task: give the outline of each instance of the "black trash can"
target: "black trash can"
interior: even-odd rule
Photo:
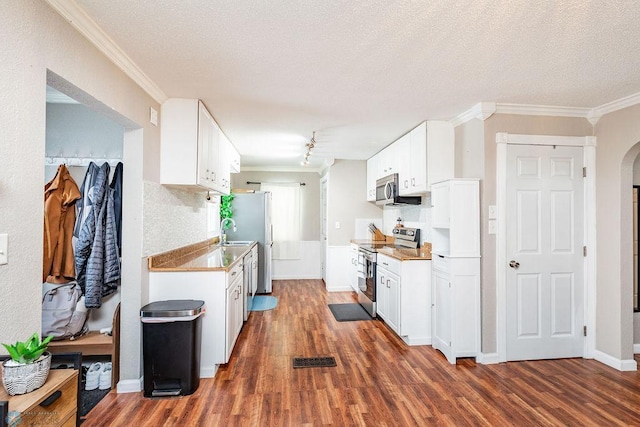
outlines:
[[[201,341],[201,316],[204,312],[204,300],[168,300],[155,302],[145,305],[140,312],[143,330],[144,397],[153,397],[189,395],[195,392],[199,386]]]

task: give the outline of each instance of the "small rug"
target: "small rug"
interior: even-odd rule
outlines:
[[[83,389],[81,392],[79,409],[80,411],[80,416],[84,417],[98,404],[100,400],[106,396],[111,390],[111,389],[102,390],[98,389],[88,391]]]
[[[364,308],[360,304],[354,303],[343,303],[341,304],[328,304],[329,308],[337,321],[349,321],[368,320],[372,320],[372,318]]]
[[[277,297],[271,296],[258,295],[254,297],[252,306],[251,311],[263,311],[270,310],[274,309],[277,305],[278,301]]]
[[[334,357],[310,357],[306,358],[293,358],[293,368],[323,367],[333,367],[337,366],[336,361]]]

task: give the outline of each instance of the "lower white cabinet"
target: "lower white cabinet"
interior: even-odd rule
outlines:
[[[433,286],[432,329],[432,346],[442,352],[450,363],[455,364],[458,357],[477,357],[480,351],[480,258],[450,258],[433,254],[433,265],[432,280]]]
[[[221,270],[199,271],[150,271],[149,276],[149,302],[165,300],[182,299],[196,299],[205,301],[205,313],[202,317],[202,327],[200,369],[200,377],[214,377],[218,364],[226,364],[229,360],[234,346],[243,324],[243,264],[241,259],[227,271]]]
[[[377,257],[376,290],[377,313],[393,331],[397,334],[409,345],[426,345],[431,344],[431,262],[427,260],[401,260],[378,253]]]
[[[229,279],[231,283],[227,289],[226,298],[226,329],[225,333],[226,337],[225,356],[226,361],[229,360],[236,341],[243,325],[244,317],[244,313],[243,300],[244,296],[243,289],[243,268],[238,269],[234,268],[229,272],[230,276]]]
[[[349,275],[350,281],[350,285],[353,290],[356,291],[358,290],[358,245],[352,243],[350,246],[350,271]]]

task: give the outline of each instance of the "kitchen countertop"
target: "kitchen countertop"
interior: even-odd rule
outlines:
[[[220,246],[216,238],[148,257],[148,261],[149,271],[156,272],[185,271],[228,271],[247,254],[256,243],[256,242],[249,245],[234,245]]]
[[[397,248],[393,246],[393,240],[382,241],[378,241],[362,239],[352,239],[351,243],[358,245],[367,245],[372,244],[376,246],[376,249],[379,254],[383,254],[403,261],[408,260],[432,260],[431,247],[431,243],[427,242],[423,243],[421,247],[417,249],[405,248]]]

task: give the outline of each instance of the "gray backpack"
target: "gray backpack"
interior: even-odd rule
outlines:
[[[60,340],[68,338],[72,339],[87,332],[86,322],[87,318],[87,312],[84,306],[84,297],[82,297],[82,291],[77,282],[74,281],[69,283],[53,287],[45,292],[43,296],[42,307],[42,337],[53,335],[53,340]]]

